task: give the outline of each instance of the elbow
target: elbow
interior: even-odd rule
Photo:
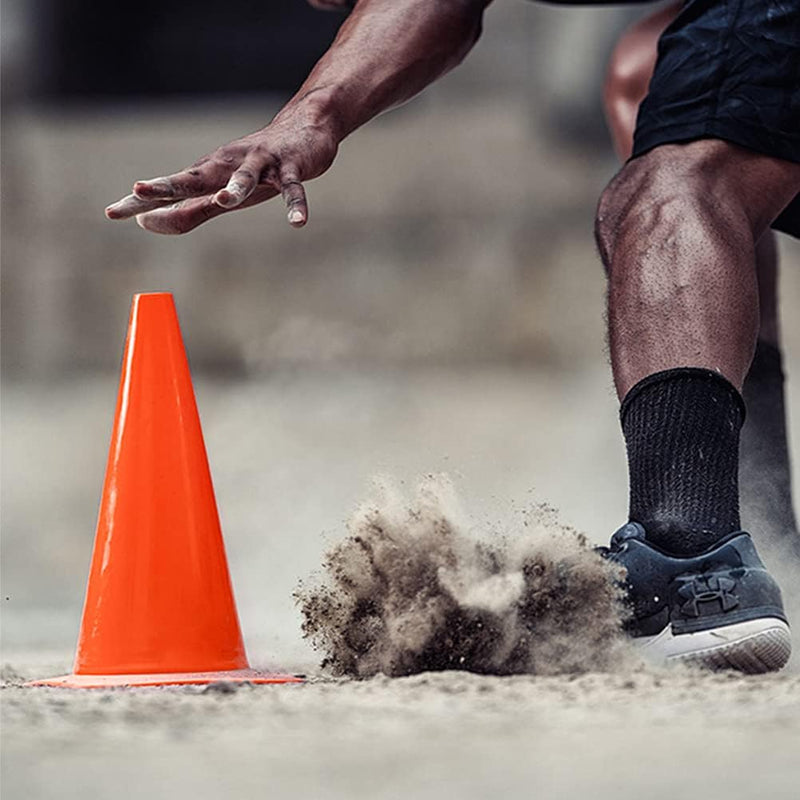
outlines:
[[[475,19],[466,44],[459,55],[457,63],[461,63],[474,46],[479,40],[483,30],[483,14],[481,10]]]
[[[465,58],[480,38],[483,30],[483,12],[491,0],[450,0],[456,24],[453,28],[459,28],[461,32],[458,46],[454,48],[447,67],[448,71],[462,63]]]

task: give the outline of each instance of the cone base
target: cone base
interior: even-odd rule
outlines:
[[[23,685],[27,687],[57,687],[79,689],[89,689],[181,685],[201,685],[221,682],[263,684],[271,684],[304,683],[304,679],[295,675],[262,672],[250,669],[210,672],[99,675],[73,674],[64,676],[27,682]]]

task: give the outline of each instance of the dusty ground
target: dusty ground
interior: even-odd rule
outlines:
[[[3,629],[6,687],[1,693],[3,798],[204,798],[266,796],[315,798],[444,797],[671,798],[688,791],[706,798],[796,798],[800,779],[800,680],[795,662],[783,675],[759,678],[632,671],[571,677],[488,678],[455,672],[362,682],[316,682],[300,687],[244,688],[235,693],[170,690],[83,693],[18,688],[19,679],[59,674],[68,668],[75,641],[116,388],[113,376],[52,385],[5,383],[3,429]],[[344,523],[377,471],[409,482],[430,469],[450,471],[477,532],[518,532],[519,515],[532,501],[544,499],[560,507],[562,519],[600,541],[625,512],[624,460],[607,376],[600,362],[594,372],[550,373],[521,367],[366,372],[287,372],[245,384],[196,381],[244,635],[253,664],[316,673],[315,655],[299,637],[300,617],[290,598],[297,581],[318,567],[323,551],[344,534]]]
[[[683,792],[710,798],[796,798],[800,771],[800,676],[757,678],[682,674],[587,675],[573,679],[533,677],[489,678],[462,673],[425,674],[404,679],[379,678],[364,682],[320,682],[298,687],[241,688],[236,692],[189,690],[73,693],[4,689],[3,797],[8,798],[211,798],[256,796],[318,798],[599,798],[672,798]]]

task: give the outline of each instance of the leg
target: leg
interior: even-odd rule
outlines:
[[[627,164],[601,197],[597,222],[598,243],[609,275],[609,318],[612,365],[619,396],[623,398],[646,377],[678,368],[695,368],[726,379],[732,387],[717,386],[712,393],[693,385],[687,392],[701,394],[681,413],[702,415],[705,402],[708,418],[698,419],[683,450],[675,452],[674,425],[644,427],[641,436],[626,429],[631,465],[631,518],[651,525],[653,539],[675,551],[699,550],[739,527],[737,483],[738,432],[742,414],[728,392],[741,389],[751,361],[758,329],[758,292],[754,267],[755,245],[770,223],[800,188],[800,165],[764,156],[715,139],[659,147]],[[653,456],[653,450],[674,455],[675,464]],[[641,440],[633,450],[631,440]],[[672,541],[680,530],[681,541]],[[664,473],[654,478],[651,471]]]
[[[767,231],[759,240],[755,250],[755,258],[760,316],[758,337],[754,358],[742,391],[747,405],[747,418],[742,432],[740,470],[739,474],[744,527],[759,532],[770,545],[792,550],[800,557],[800,536],[792,503],[790,462],[788,450],[777,298],[777,250],[774,233]],[[615,149],[623,161],[630,157],[638,108],[646,93],[656,61],[658,39],[680,10],[682,2],[666,7],[637,22],[622,35],[610,59],[604,91],[606,117]]]
[[[597,224],[598,241],[610,281],[609,302],[610,341],[614,376],[620,398],[648,374],[678,366],[695,366],[719,372],[740,390],[751,361],[758,329],[758,289],[754,265],[756,244],[773,219],[800,189],[800,166],[740,148],[718,140],[702,140],[683,145],[664,145],[626,165],[605,191],[599,205]]]
[[[597,223],[598,242],[609,277],[610,346],[630,470],[630,521],[614,535],[606,555],[627,568],[626,586],[633,610],[629,631],[647,651],[659,657],[756,672],[781,669],[791,653],[791,639],[777,584],[765,569],[739,519],[738,474],[739,437],[744,415],[742,385],[746,377],[752,440],[761,444],[761,461],[742,473],[777,527],[787,518],[756,484],[767,464],[785,476],[784,503],[790,509],[788,463],[774,443],[785,442],[775,294],[775,255],[767,228],[800,186],[800,152],[783,133],[795,127],[789,106],[780,99],[795,94],[794,65],[800,52],[800,0],[779,8],[765,0],[742,4],[736,0],[687,0],[667,29],[659,35],[670,14],[645,19],[623,37],[613,57],[605,93],[608,120],[620,156],[635,155],[601,197]],[[800,221],[793,212],[781,216],[781,229],[800,234]],[[754,452],[745,437],[745,456]],[[760,58],[751,58],[758,41]]]
[[[611,355],[630,467],[630,522],[613,536],[609,556],[627,568],[626,585],[635,610],[630,630],[653,653],[668,659],[689,659],[708,666],[759,672],[780,669],[790,657],[791,640],[777,584],[764,568],[748,534],[740,532],[738,489],[739,435],[745,412],[740,390],[751,362],[758,329],[758,295],[754,265],[756,242],[800,187],[800,165],[753,153],[720,140],[700,140],[689,144],[660,146],[628,163],[601,197],[597,221],[598,242],[609,277],[609,320]]]
[[[658,39],[680,10],[684,3],[678,2],[665,7],[637,22],[624,32],[617,44],[610,59],[605,80],[603,98],[607,122],[615,150],[621,161],[626,161],[632,153],[634,133],[639,106],[647,93],[648,86],[656,64]]]
[[[777,302],[777,258],[775,237],[769,231],[759,242],[756,250],[761,320],[755,355],[743,388],[743,394],[747,407],[747,418],[742,430],[739,473],[743,524],[745,528],[764,534],[763,541],[777,551],[776,559],[785,555],[800,558],[800,537],[792,501],[790,460],[787,439],[785,402]]]
[[[639,106],[646,94],[656,61],[656,52],[658,38],[680,10],[681,3],[666,7],[640,21],[630,28],[621,38],[611,57],[604,92],[604,98],[607,118],[616,150],[622,159],[627,159],[632,151],[634,130]],[[757,307],[752,297],[757,285],[751,269],[737,272],[739,280],[739,286],[731,286],[733,301],[741,300],[741,310],[746,312]],[[603,224],[602,200],[598,230],[601,249],[604,243],[601,228]],[[649,343],[643,342],[645,351],[650,352]],[[620,365],[615,370],[615,375],[625,368]],[[617,304],[612,304],[610,311],[616,310]],[[612,343],[612,360],[616,349]],[[618,327],[612,324],[612,335]],[[608,269],[608,258],[603,259]],[[753,252],[752,241],[748,248]]]

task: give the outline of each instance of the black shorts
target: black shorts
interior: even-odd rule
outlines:
[[[659,40],[657,62],[648,93],[639,110],[632,158],[660,145],[709,138],[722,139],[770,156],[800,163],[800,0],[687,0],[682,10]],[[774,228],[800,237],[800,198],[799,194],[773,224]]]

